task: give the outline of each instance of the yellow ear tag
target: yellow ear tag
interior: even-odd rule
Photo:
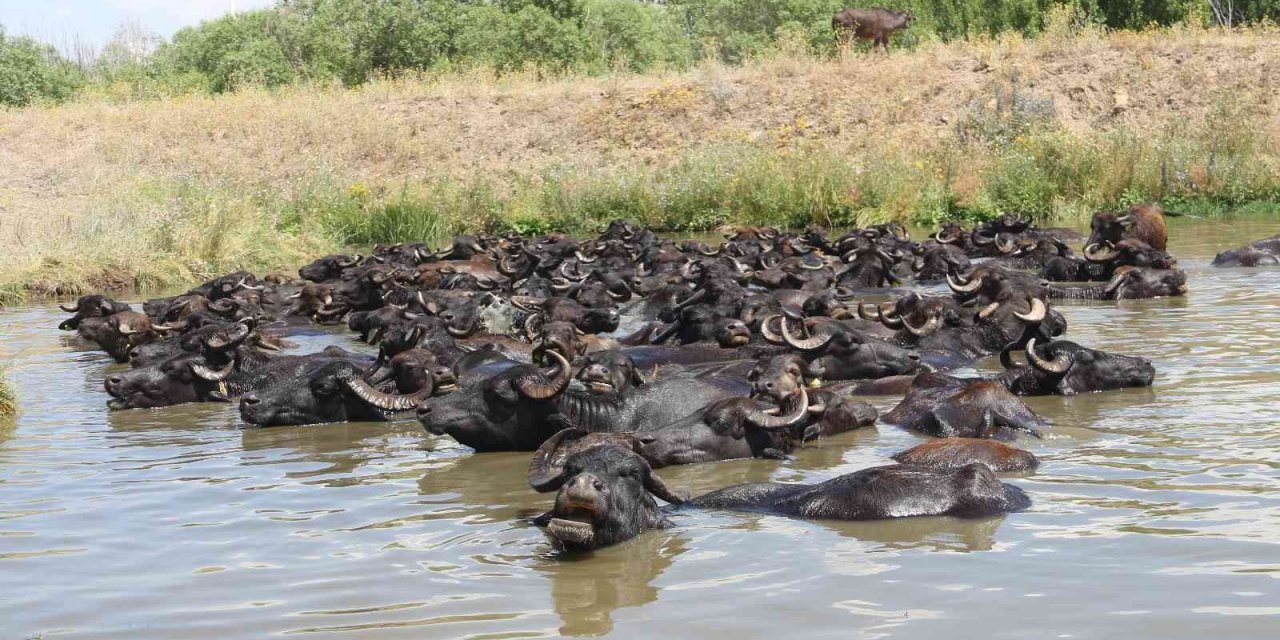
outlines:
[[[229,391],[225,381],[219,381],[219,385],[218,389],[221,394],[225,397],[229,397]]]
[[[815,377],[811,379],[808,386],[811,388],[817,388],[821,386],[822,382],[820,378]]]

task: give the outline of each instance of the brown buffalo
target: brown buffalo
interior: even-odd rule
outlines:
[[[849,8],[836,13],[832,19],[832,27],[843,40],[853,37],[864,40],[868,40],[888,51],[890,38],[895,31],[908,28],[914,18],[909,12],[900,12],[882,8]]]
[[[1141,204],[1132,207],[1124,213],[1102,212],[1095,213],[1091,222],[1091,234],[1086,242],[1085,251],[1086,255],[1118,244],[1124,239],[1135,239],[1143,241],[1156,250],[1165,251],[1167,247],[1167,231],[1165,223],[1165,211],[1157,204]]]

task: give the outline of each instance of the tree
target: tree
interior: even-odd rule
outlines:
[[[0,26],[0,105],[23,107],[42,100],[61,101],[70,96],[79,86],[83,80],[78,70],[49,46],[40,44],[27,37],[9,37]]]

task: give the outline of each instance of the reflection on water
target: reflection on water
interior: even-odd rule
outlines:
[[[1275,394],[1280,382],[1280,269],[1211,270],[1206,265],[1216,251],[1280,231],[1278,222],[1215,223],[1179,220],[1173,224],[1174,246],[1193,288],[1187,299],[1074,304],[1065,308],[1077,342],[1151,358],[1159,369],[1155,387],[1070,398],[1033,398],[1029,403],[1056,424],[1044,441],[1024,440],[1044,461],[1038,473],[1011,478],[1036,500],[1030,512],[978,521],[931,518],[869,523],[807,522],[757,514],[680,510],[672,515],[676,527],[582,557],[563,558],[527,520],[549,506],[550,498],[527,489],[527,454],[474,454],[449,439],[425,436],[415,422],[242,430],[233,405],[208,404],[108,413],[101,380],[119,365],[54,328],[62,314],[49,306],[7,310],[0,350],[21,398],[23,416],[0,429],[0,618],[4,637],[217,638],[296,634],[336,637],[595,636],[677,637],[712,633],[750,637],[1084,637],[1199,638],[1208,633],[1234,638],[1274,638],[1280,599],[1280,441]],[[803,448],[792,461],[738,461],[661,470],[666,482],[696,493],[739,482],[819,481],[872,465],[920,440],[883,426],[849,433]],[[355,346],[348,334],[317,331],[298,339],[307,352],[333,342]],[[1000,367],[993,357],[976,365],[986,372]]]

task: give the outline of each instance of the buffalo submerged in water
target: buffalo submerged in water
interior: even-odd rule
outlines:
[[[615,221],[594,240],[564,236],[464,235],[438,249],[417,242],[375,246],[369,254],[329,255],[300,268],[299,278],[237,272],[214,278],[180,295],[146,301],[140,309],[97,294],[80,298],[61,325],[130,367],[107,374],[104,385],[114,409],[157,408],[188,402],[237,402],[245,424],[260,427],[416,418],[427,432],[485,451],[534,451],[529,480],[538,491],[557,493],[553,509],[536,521],[563,547],[587,550],[671,524],[659,501],[700,508],[756,511],[805,518],[864,519],[933,515],[983,517],[1025,509],[1029,498],[992,474],[1035,469],[1034,454],[991,440],[1040,435],[1048,426],[1019,396],[1070,395],[1152,384],[1156,370],[1146,359],[1094,349],[1066,338],[1067,323],[1055,299],[1115,300],[1183,295],[1186,277],[1167,253],[1162,211],[1151,207],[1096,216],[1089,238],[1068,230],[1039,228],[1023,217],[1003,216],[968,229],[952,223],[920,242],[899,225],[880,225],[834,234],[815,227],[793,234],[770,227],[733,228],[719,244],[666,239],[631,222]],[[740,484],[689,500],[666,485],[655,470],[668,466],[744,458],[786,459],[807,442],[872,427],[879,422],[936,439],[896,456],[900,464],[871,468],[815,484]],[[357,339],[308,355],[289,354],[290,336],[318,326],[349,329]],[[958,377],[951,372],[998,354],[1005,371],[981,378]],[[881,417],[863,397],[902,396],[898,405]],[[1058,283],[1055,273],[1095,284]],[[943,292],[913,289],[945,282]]]

